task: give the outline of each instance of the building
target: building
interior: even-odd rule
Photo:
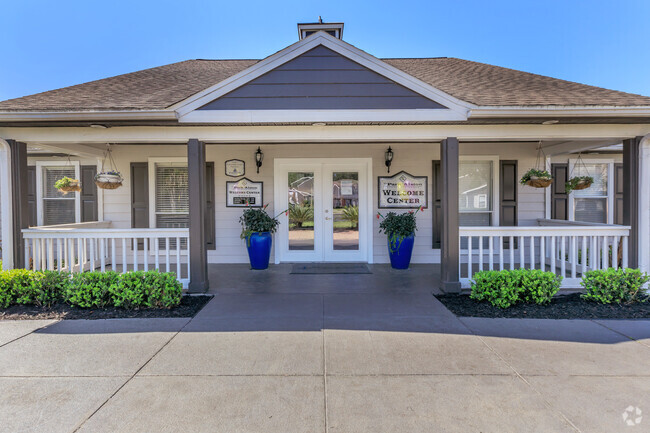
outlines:
[[[309,261],[388,263],[385,235],[379,235],[376,213],[388,205],[403,209],[425,207],[419,215],[413,263],[440,263],[443,288],[456,292],[477,269],[521,266],[546,268],[565,276],[564,288],[577,286],[581,273],[593,267],[628,266],[650,270],[650,97],[609,90],[454,58],[377,58],[342,40],[343,23],[298,24],[299,41],[262,60],[191,60],[0,102],[0,145],[3,258],[4,267],[66,268],[69,262],[75,270],[94,268],[158,267],[180,271],[179,278],[197,292],[207,288],[207,264],[248,261],[237,220],[248,199],[237,191],[244,181],[259,205],[268,203],[270,213],[278,213],[308,196],[313,209],[311,220],[299,227],[282,214],[272,259],[275,263]],[[92,177],[107,166],[106,146],[125,181],[119,190],[96,189]],[[536,188],[518,183],[523,174],[534,167],[551,169],[555,181],[550,188]],[[592,188],[567,194],[563,183],[578,172],[596,178]],[[52,186],[63,175],[81,179],[82,191],[63,195]],[[340,216],[344,207],[358,202],[358,223],[343,227]],[[391,201],[390,194],[408,199]],[[386,164],[389,146],[393,160]]]

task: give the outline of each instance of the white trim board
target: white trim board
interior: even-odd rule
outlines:
[[[14,239],[13,232],[12,181],[11,158],[11,150],[9,144],[4,140],[0,138],[0,197],[1,226],[2,256],[2,269],[6,270],[14,268]]]

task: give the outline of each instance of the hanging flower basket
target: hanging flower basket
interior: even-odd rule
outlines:
[[[536,188],[544,188],[548,187],[552,184],[553,180],[549,172],[545,170],[530,169],[521,179],[520,182],[523,185],[527,185]]]
[[[567,194],[571,193],[574,190],[582,190],[590,187],[593,183],[594,179],[590,176],[580,176],[569,179],[569,181],[565,183],[565,190]]]
[[[110,189],[108,190],[116,189],[122,186],[123,182],[123,177],[119,172],[115,171],[109,171],[107,172],[102,172],[98,173],[95,177],[95,183],[99,188],[104,189]]]
[[[81,192],[81,185],[79,180],[68,178],[70,177],[65,177],[60,179],[55,182],[54,187],[65,194],[72,192]]]

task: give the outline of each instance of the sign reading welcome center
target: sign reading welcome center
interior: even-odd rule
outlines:
[[[247,178],[243,178],[238,181],[226,182],[227,190],[227,207],[263,207],[263,182],[254,182]]]
[[[379,208],[392,208],[415,209],[422,207],[427,207],[428,187],[428,180],[426,176],[422,177],[413,176],[406,172],[402,171],[390,177],[378,177],[378,184]]]

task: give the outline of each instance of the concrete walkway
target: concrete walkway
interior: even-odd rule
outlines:
[[[650,321],[564,321],[493,319],[457,319],[425,290],[408,293],[219,294],[193,319],[134,319],[87,321],[0,321],[0,430],[8,432],[276,432],[285,433],[308,432],[608,432],[650,431]],[[640,424],[627,428],[622,413],[629,407],[642,409]],[[633,422],[640,417],[632,412],[627,419]]]

